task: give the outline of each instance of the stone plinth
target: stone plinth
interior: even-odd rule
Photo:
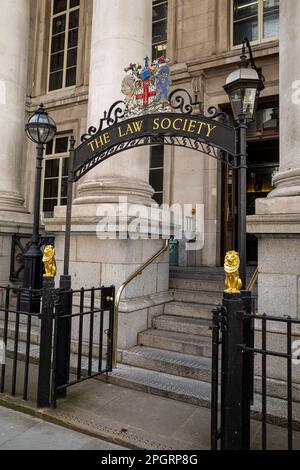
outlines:
[[[162,247],[163,240],[141,239],[137,240],[127,239],[98,239],[96,233],[99,217],[86,215],[84,222],[77,212],[83,208],[79,206],[73,206],[72,231],[70,254],[70,273],[72,277],[72,287],[76,289],[83,287],[87,288],[115,285],[117,290],[125,280],[149,258]],[[118,343],[119,349],[126,349],[137,344],[137,334],[150,326],[153,316],[163,313],[163,304],[172,299],[168,292],[169,286],[169,253],[164,253],[140,275],[132,281],[124,291],[121,300],[120,307],[118,335],[119,339]],[[55,244],[57,257],[58,277],[62,274],[64,253],[65,227],[65,209],[56,207],[55,212],[55,218],[47,221],[46,230],[55,234]],[[122,238],[128,237],[126,233],[122,233]],[[73,337],[76,339],[76,330]]]

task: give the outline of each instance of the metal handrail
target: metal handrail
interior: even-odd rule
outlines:
[[[250,291],[252,290],[256,282],[258,275],[258,267],[257,267],[253,274],[249,283],[248,286],[247,290]]]
[[[119,306],[122,293],[126,286],[134,279],[139,275],[141,275],[143,271],[163,253],[169,248],[169,240],[165,240],[162,248],[157,252],[153,255],[142,265],[132,274],[129,277],[119,288],[117,292],[115,297],[114,310],[114,335],[113,342],[112,363],[112,367],[115,368],[117,364],[117,356],[118,334],[118,322]]]

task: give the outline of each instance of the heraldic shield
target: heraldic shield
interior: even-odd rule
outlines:
[[[122,82],[122,92],[125,96],[125,103],[126,107],[125,114],[125,118],[152,113],[167,112],[172,112],[168,102],[169,90],[171,84],[170,75],[170,68],[168,64],[169,60],[162,56],[151,63],[146,56],[144,67],[136,64],[130,64],[130,66],[124,69],[127,73]]]

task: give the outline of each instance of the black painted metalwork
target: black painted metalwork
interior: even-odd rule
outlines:
[[[240,269],[239,271],[242,282],[243,288],[246,288],[246,278],[247,256],[247,230],[246,226],[247,208],[247,127],[245,115],[240,115],[237,130],[238,154],[237,158],[238,166],[238,196],[237,200],[238,222],[238,231],[237,235],[238,245],[238,250],[240,258]]]
[[[69,387],[89,378],[97,376],[112,370],[112,350],[114,321],[113,314],[115,291],[114,286],[97,288],[75,290],[69,289],[69,279],[65,279],[65,283],[61,282],[60,288],[55,290],[54,279],[44,277],[43,287],[38,293],[29,288],[26,294],[29,299],[36,293],[42,297],[42,306],[40,314],[33,313],[21,310],[21,298],[25,288],[10,286],[0,286],[0,326],[1,338],[5,344],[6,356],[6,361],[0,365],[0,393],[5,393],[14,396],[21,395],[25,401],[29,398],[36,400],[38,408],[55,406],[57,399],[64,398]],[[74,365],[70,369],[70,361],[71,329],[72,325],[75,342],[72,352],[74,359]],[[36,389],[33,368],[31,363],[38,363],[38,381]],[[76,380],[70,379],[70,373],[75,374]],[[84,331],[90,332],[86,338]],[[35,317],[34,330],[32,321]]]
[[[286,395],[281,391],[281,400],[286,400],[286,414],[281,413],[280,420],[281,425],[286,429],[286,449],[293,450],[293,431],[298,428],[298,423],[294,419],[293,396],[293,383],[299,380],[296,369],[293,365],[293,360],[300,361],[300,353],[293,352],[293,341],[300,325],[300,320],[290,316],[284,317],[263,314],[259,315],[253,312],[253,303],[249,291],[241,294],[232,295],[224,294],[223,306],[216,307],[213,311],[212,357],[211,436],[211,447],[214,451],[220,448],[224,450],[250,449],[250,418],[259,419],[261,423],[261,450],[268,450],[268,423],[272,423],[274,418],[270,413],[268,404],[274,392],[270,392],[269,386],[274,387],[272,375],[267,368],[268,360],[275,358],[281,359],[280,368],[284,376],[283,360],[286,365]],[[256,369],[256,393],[261,393],[260,408],[253,401],[254,377],[254,356],[258,367],[260,362],[260,369]],[[272,349],[268,349],[268,342],[272,335],[280,334],[281,341],[272,341]],[[221,379],[218,373],[221,358]],[[254,333],[254,322],[258,330]],[[223,348],[220,355],[220,344]],[[260,378],[261,385],[257,384]]]
[[[70,242],[71,223],[72,207],[73,193],[74,171],[74,152],[75,140],[73,135],[70,140],[70,153],[69,168],[68,177],[67,198],[66,221],[66,231],[64,253],[64,276],[69,276],[69,264]]]
[[[114,102],[108,111],[104,111],[103,118],[101,118],[98,128],[93,126],[89,127],[88,132],[83,134],[80,139],[82,143],[99,133],[104,129],[104,125],[106,124],[105,128],[109,128],[125,119],[126,103],[121,100]],[[178,111],[184,115],[201,114],[201,103],[198,101],[194,101],[192,97],[188,91],[182,88],[178,88],[171,91],[168,98],[169,105],[173,110]],[[208,113],[212,119],[220,119],[220,121],[225,123],[229,121],[228,115],[224,112],[220,112],[214,107],[209,107]],[[138,118],[141,116],[135,116]]]
[[[34,213],[33,229],[29,248],[24,254],[23,258],[24,260],[24,273],[23,286],[25,289],[22,293],[21,299],[22,309],[31,313],[39,313],[40,309],[40,296],[33,294],[30,304],[26,289],[32,288],[35,292],[42,288],[42,271],[43,273],[42,260],[43,254],[39,246],[40,203],[41,195],[42,164],[43,158],[44,144],[38,144],[37,149],[37,160],[35,184]]]
[[[212,310],[213,317],[212,332],[212,354],[211,377],[211,450],[218,450],[218,441],[220,437],[220,428],[218,412],[219,394],[219,367],[220,351],[220,347],[222,343],[222,339],[223,325],[222,327],[223,319],[223,308],[220,304]]]
[[[143,146],[168,145],[187,148],[207,155],[216,159],[225,164],[234,168],[236,163],[237,145],[237,134],[235,129],[227,124],[228,120],[228,114],[218,111],[214,106],[208,109],[209,117],[199,114],[201,110],[201,105],[198,101],[194,101],[186,89],[175,89],[169,95],[169,108],[177,112],[140,115],[128,119],[126,113],[126,104],[122,101],[114,102],[108,112],[105,111],[98,128],[91,126],[81,138],[81,144],[75,148],[75,142],[72,136],[70,143],[70,160],[68,180],[67,214],[66,219],[64,265],[64,276],[69,276],[69,261],[71,226],[72,198],[73,184],[95,167],[114,155],[127,150]],[[162,119],[166,119],[165,123],[173,124],[172,129],[165,126],[158,127],[157,123]],[[130,132],[124,133],[121,126],[129,126]],[[182,129],[174,125],[183,120],[184,124]],[[201,129],[207,125],[207,134],[203,133]],[[199,126],[198,131],[194,129],[197,124]],[[226,159],[225,152],[229,155]],[[216,132],[212,134],[212,130]]]
[[[228,123],[229,121],[229,116],[226,112],[222,111],[219,111],[216,107],[212,106],[208,108],[208,111],[207,111],[210,116],[211,119],[215,119],[221,121],[219,122]]]
[[[24,255],[29,248],[30,244],[31,236],[27,234],[13,234],[12,237],[11,251],[10,274],[9,280],[18,284],[22,284],[24,275]],[[39,248],[41,249],[48,244],[55,245],[55,240],[54,236],[50,235],[40,235]]]
[[[201,114],[201,103],[198,101],[194,101],[192,97],[188,91],[182,88],[178,88],[173,90],[169,95],[168,101],[170,106],[175,110],[179,110],[181,114],[187,114],[185,115],[193,114],[193,111],[196,110]]]
[[[295,335],[299,330],[300,320],[290,316],[285,316],[281,317],[264,314],[260,315],[251,313],[250,315],[244,313],[244,320],[250,319],[256,322],[257,327],[261,332],[261,347],[255,346],[248,347],[240,344],[240,348],[244,355],[250,354],[254,354],[261,357],[261,386],[262,394],[261,417],[262,428],[261,437],[261,448],[267,451],[268,435],[267,423],[272,421],[268,412],[268,385],[270,378],[268,374],[267,363],[267,359],[276,358],[280,358],[284,360],[286,364],[286,395],[283,397],[286,401],[286,418],[282,420],[282,425],[286,426],[287,436],[287,450],[293,450],[293,431],[298,428],[294,420],[293,400],[294,402],[293,387],[294,379],[299,378],[299,374],[297,374],[297,369],[292,367],[293,361],[300,361],[300,355],[297,349],[293,352],[293,343]],[[268,347],[268,338],[271,334],[270,331],[280,333],[286,340],[286,346],[281,345],[279,342],[270,349]],[[282,371],[283,365],[281,361],[280,365]]]
[[[205,154],[231,167],[234,167],[234,163],[233,159],[225,159],[223,153],[215,146],[207,144],[200,140],[201,139],[194,140],[188,137],[160,136],[146,136],[120,143],[113,146],[103,152],[88,160],[82,165],[74,170],[74,181],[78,181],[83,176],[96,166],[111,157],[126,150],[138,147],[147,146],[163,145],[183,147],[189,149]]]
[[[51,402],[52,406],[56,406],[57,399],[64,397],[68,388],[81,382],[108,372],[112,371],[112,358],[113,318],[115,291],[114,286],[108,287],[74,290],[67,291],[60,289],[57,293],[60,298],[56,303],[54,325],[53,363],[52,376],[52,393]],[[76,366],[72,367],[72,372],[76,378],[72,379],[65,375],[66,380],[63,382],[59,376],[59,372],[58,368],[60,359],[60,350],[58,346],[61,330],[65,321],[70,322],[78,332],[75,339],[72,353],[74,356]],[[68,293],[72,301],[72,309],[67,313],[62,311],[63,297]],[[84,331],[88,332],[87,338],[84,338]],[[108,336],[105,345],[104,335]],[[66,363],[62,359],[61,364]],[[109,326],[105,330],[105,325]]]
[[[42,288],[42,271],[43,273],[42,260],[43,255],[40,247],[40,238],[39,234],[40,224],[40,210],[43,156],[45,144],[51,141],[55,135],[57,129],[55,123],[45,110],[43,104],[40,104],[35,114],[31,116],[25,126],[25,130],[28,138],[33,142],[37,144],[37,160],[34,191],[34,196],[33,227],[29,249],[23,254],[24,266],[24,273],[23,286],[25,289],[32,288],[33,292]],[[40,309],[40,297],[34,293],[29,301],[26,289],[21,296],[21,308],[31,313],[39,313]]]
[[[5,393],[14,396],[19,392],[24,400],[28,400],[29,389],[30,359],[32,352],[32,341],[31,337],[32,329],[32,317],[39,318],[37,314],[21,310],[21,297],[25,289],[13,286],[0,286],[0,323],[1,339],[5,346],[5,362],[0,365],[0,393]],[[27,289],[26,294],[30,301],[33,294],[37,294],[41,295],[41,292],[35,292],[31,289]],[[37,333],[38,326],[35,326],[35,336]]]
[[[81,141],[82,143],[97,134],[103,130],[104,123],[106,123],[108,128],[117,123],[124,118],[125,112],[125,105],[124,101],[120,100],[112,104],[108,112],[104,111],[103,118],[100,119],[100,123],[98,129],[92,125],[88,130],[89,131],[81,136]]]
[[[53,318],[53,313],[55,298],[55,285],[54,278],[47,278],[45,277],[43,281],[42,298],[41,330],[40,342],[39,361],[38,383],[37,400],[37,406],[41,408],[50,406],[50,394],[51,372],[52,348]]]

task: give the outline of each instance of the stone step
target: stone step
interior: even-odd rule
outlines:
[[[34,348],[40,344],[40,326],[31,326],[30,345]],[[27,340],[27,324],[21,323],[19,325],[19,341],[20,343],[24,342],[24,345]],[[15,322],[9,320],[8,325],[7,333],[8,339],[13,341],[15,337]],[[89,352],[89,342],[82,340],[82,354],[88,356]],[[71,352],[76,354],[78,350],[78,341],[75,339],[71,339]],[[3,337],[4,331],[4,321],[0,319],[0,339],[4,338]],[[94,344],[93,349],[93,355],[97,358],[98,350],[98,346]],[[104,343],[104,351],[106,350],[106,346]]]
[[[174,301],[164,305],[164,313],[168,315],[196,318],[201,319],[212,320],[212,306],[196,303],[190,303],[184,302]]]
[[[30,340],[32,345],[38,345],[40,342],[40,327],[38,326],[34,326],[34,324],[31,328],[31,335]],[[27,335],[27,323],[20,323],[19,326],[19,340],[22,341],[26,341]],[[14,339],[15,337],[15,322],[13,321],[9,321],[8,324],[7,334],[9,339]],[[0,320],[0,338],[2,339],[4,335],[4,320]]]
[[[170,398],[188,403],[210,408],[211,392],[211,388],[210,383],[197,380],[189,379],[163,373],[130,366],[128,365],[119,364],[117,369],[108,374],[108,378],[99,375],[98,380],[105,380],[116,385]],[[286,401],[277,398],[267,397],[267,419],[270,423],[283,426],[287,425]],[[262,396],[254,394],[254,403],[251,409],[251,416],[255,419],[261,419],[261,410]],[[293,428],[300,431],[300,403],[293,403]]]
[[[151,348],[143,346],[136,346],[124,352],[122,356],[122,363],[144,369],[165,373],[196,380],[207,382],[211,382],[211,360],[208,358],[184,354],[173,351]]]
[[[145,392],[201,406],[210,407],[210,385],[209,383],[164,373],[122,364],[118,364],[118,366],[113,372],[108,374],[107,381],[113,384],[128,388]],[[99,380],[105,380],[100,375]]]
[[[178,267],[170,266],[170,278],[187,278],[200,279],[219,280],[225,280],[224,266],[214,267],[207,267],[203,266],[193,267]],[[250,280],[253,275],[255,271],[256,267],[252,266],[247,266],[247,280]]]
[[[178,352],[199,356],[210,357],[212,345],[211,342],[211,338],[208,337],[168,331],[152,329],[149,329],[138,334],[138,344],[144,346]]]
[[[38,364],[39,360],[39,352],[40,346],[31,344],[29,357],[30,359],[30,363]],[[19,340],[18,345],[18,361],[24,361],[26,352],[26,342]],[[14,339],[8,339],[6,347],[6,353],[7,357],[12,358],[14,357]],[[70,373],[77,373],[77,354],[71,353],[70,358]],[[83,351],[82,360],[81,367],[82,365],[82,376],[86,375],[88,368],[88,357],[87,352]],[[97,355],[93,355],[92,366],[92,372],[98,372],[98,359]],[[103,356],[102,367],[105,368],[105,350],[103,350]]]
[[[184,289],[173,289],[171,293],[175,301],[198,303],[206,305],[214,305],[217,303],[221,303],[223,298],[223,292],[199,291]]]
[[[225,276],[223,267],[178,267],[170,266],[170,277],[175,278],[191,278],[195,279],[224,280],[224,276]]]
[[[183,278],[171,277],[169,284],[171,289],[181,289],[193,291],[205,291],[211,292],[222,293],[224,289],[224,279],[222,280],[197,279],[189,278]]]
[[[193,318],[169,315],[163,315],[153,318],[153,328],[160,330],[164,330],[184,333],[198,335],[211,336],[211,321]]]

